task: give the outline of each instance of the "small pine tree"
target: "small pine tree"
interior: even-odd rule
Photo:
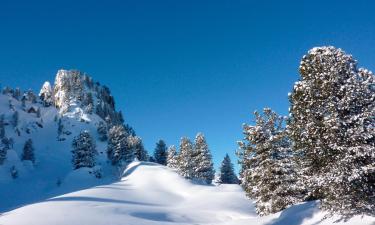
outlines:
[[[64,128],[63,123],[61,118],[58,119],[58,125],[57,123],[58,127],[58,131],[57,129],[58,137],[60,137],[62,135],[63,131]]]
[[[19,119],[19,115],[18,111],[15,111],[13,114],[11,124],[12,122],[13,127],[17,127],[18,125]]]
[[[91,136],[89,132],[85,130],[86,131],[83,131],[77,136],[73,139],[72,147],[73,147],[72,153],[73,153],[72,161],[73,167],[74,169],[78,169],[82,167],[94,167],[95,165],[95,156],[98,154],[96,149],[96,145],[94,140]]]
[[[12,178],[14,179],[18,178],[18,171],[16,167],[14,166],[13,165],[10,169],[10,173]]]
[[[108,138],[108,129],[106,123],[102,121],[100,121],[98,125],[97,130],[99,136],[99,140],[102,141],[106,141]]]
[[[40,107],[38,107],[36,113],[37,118],[40,118],[41,116],[41,112]]]
[[[186,137],[182,137],[180,143],[180,149],[178,157],[178,171],[180,175],[188,179],[192,179],[193,177],[193,170],[194,164],[193,157],[194,151],[192,142]]]
[[[207,184],[211,184],[215,176],[215,171],[213,166],[212,157],[205,138],[203,134],[199,132],[196,136],[194,146],[194,152],[193,159],[194,163],[193,170],[193,179],[203,182]]]
[[[22,160],[28,160],[32,162],[33,163],[35,163],[35,159],[33,143],[31,139],[28,139],[25,143],[24,145],[22,157]]]
[[[169,147],[167,153],[167,166],[173,169],[177,169],[178,167],[178,157],[176,149],[174,145],[173,145]]]
[[[135,157],[140,161],[149,161],[149,156],[143,145],[142,140],[141,138],[137,136],[133,137],[134,136],[129,136],[128,139],[130,139],[129,143],[133,146],[134,150]]]
[[[112,165],[121,165],[122,162],[128,163],[134,160],[134,150],[130,144],[128,138],[129,136],[122,125],[117,125],[115,126],[114,126],[109,130],[108,139],[107,155],[109,160],[111,161]]]
[[[233,165],[230,158],[228,154],[226,154],[221,164],[219,178],[218,183],[223,184],[238,184],[239,182],[239,181],[234,171]]]
[[[0,139],[4,138],[5,136],[5,128],[4,119],[4,115],[3,113],[0,117]]]
[[[160,140],[156,143],[156,147],[154,153],[154,158],[156,162],[162,165],[167,165],[167,148],[165,142],[163,140]]]
[[[297,185],[297,175],[291,160],[290,159],[291,152],[289,139],[287,138],[285,128],[283,127],[284,119],[268,108],[265,108],[262,115],[255,111],[256,122],[255,126],[245,125],[244,127],[245,141],[240,143],[240,147],[242,152],[240,161],[244,168],[242,180],[241,184],[249,197],[256,200],[256,210],[261,215],[265,215],[278,212],[299,201],[301,197],[300,195],[301,191]]]
[[[7,148],[4,147],[6,146],[0,146],[0,165],[2,165],[6,159],[7,157]]]

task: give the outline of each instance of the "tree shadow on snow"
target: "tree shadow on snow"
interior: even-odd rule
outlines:
[[[314,214],[315,213],[319,211],[318,204],[315,200],[310,202],[304,203],[299,205],[290,207],[282,211],[279,217],[273,220],[269,223],[266,225],[300,225],[305,219],[312,218]]]
[[[69,197],[61,197],[49,199],[44,202],[46,202],[71,201],[83,201],[94,202],[109,203],[126,204],[135,205],[154,206],[160,206],[160,205],[148,203],[132,201],[124,200],[112,199],[95,197],[79,196],[73,196]]]

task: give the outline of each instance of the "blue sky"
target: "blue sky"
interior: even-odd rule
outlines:
[[[301,57],[313,46],[332,45],[337,46],[354,55],[361,66],[374,70],[375,48],[375,21],[373,1],[274,1],[143,1],[19,1],[1,0],[0,5],[0,81],[2,85],[19,86],[24,89],[31,88],[38,91],[45,80],[53,81],[58,68],[77,69],[87,72],[95,79],[110,87],[118,106],[124,113],[126,121],[132,125],[143,139],[148,150],[152,152],[156,141],[161,138],[169,144],[177,145],[181,136],[194,137],[197,132],[203,132],[206,136],[217,166],[227,151],[236,162],[234,153],[237,148],[236,142],[242,139],[242,123],[252,122],[252,111],[268,106],[282,114],[287,114],[288,108],[287,94],[298,77],[298,67]]]

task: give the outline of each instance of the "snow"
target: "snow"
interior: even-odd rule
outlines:
[[[244,193],[238,185],[200,185],[194,184],[183,178],[169,168],[152,163],[133,162],[124,173],[121,181],[106,185],[102,185],[52,198],[5,213],[0,216],[0,225],[21,225],[25,224],[32,225],[79,225],[83,224],[98,225],[166,225],[188,224],[237,225],[250,225],[282,224],[293,225],[302,224],[307,225],[317,224],[321,225],[332,224],[338,217],[322,220],[325,214],[317,209],[318,202],[309,202],[291,207],[279,213],[264,217],[257,216],[251,201],[246,198]],[[370,217],[362,217],[357,216],[347,222],[342,221],[335,224],[360,225],[373,224],[375,219]]]
[[[112,172],[113,168],[107,164],[107,160],[105,150],[107,146],[105,142],[99,142],[96,126],[102,120],[96,115],[83,115],[84,119],[90,117],[89,121],[79,119],[75,117],[69,117],[71,114],[62,118],[64,126],[64,131],[69,131],[71,134],[63,134],[64,141],[59,141],[57,137],[57,122],[55,118],[58,114],[56,107],[44,107],[39,103],[33,104],[27,101],[26,108],[31,106],[40,107],[41,113],[41,118],[37,118],[36,113],[28,113],[24,111],[20,101],[6,95],[0,94],[0,115],[5,114],[5,121],[9,124],[5,126],[5,133],[6,137],[14,139],[14,147],[7,151],[7,158],[0,167],[0,213],[24,205],[62,194],[102,184],[109,184],[119,177]],[[99,154],[97,157],[97,167],[90,169],[73,170],[72,161],[72,139],[83,130],[89,130],[96,140],[97,148]],[[34,165],[28,161],[21,161],[22,151],[25,141],[31,137],[35,151],[36,161]],[[17,128],[20,130],[20,137],[15,131],[15,129],[10,122],[15,109],[19,114],[19,120]],[[14,179],[11,177],[10,170],[14,165],[18,172],[18,178]],[[103,179],[97,179],[93,174],[94,169],[102,171]],[[9,99],[14,106],[14,110],[9,107]],[[42,124],[42,127],[37,126],[36,122]],[[79,181],[73,178],[79,176]],[[79,109],[73,109],[73,111],[79,111]],[[60,187],[57,183],[61,183]]]

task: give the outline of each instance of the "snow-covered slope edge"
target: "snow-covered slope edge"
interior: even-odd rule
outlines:
[[[60,196],[38,203],[26,206],[6,213],[0,216],[0,225],[21,225],[25,224],[32,225],[75,225],[88,224],[92,225],[119,224],[125,225],[204,224],[231,224],[245,225],[286,224],[290,225],[305,224],[331,224],[338,218],[323,219],[324,214],[318,210],[316,202],[311,202],[291,207],[279,213],[265,217],[258,217],[254,211],[254,208],[238,185],[231,185],[209,186],[193,184],[179,176],[173,171],[163,166],[151,163],[143,163],[135,162],[130,165],[121,181],[107,185],[100,186]],[[375,219],[368,217],[356,217],[347,222],[340,222],[335,224],[373,224]]]

